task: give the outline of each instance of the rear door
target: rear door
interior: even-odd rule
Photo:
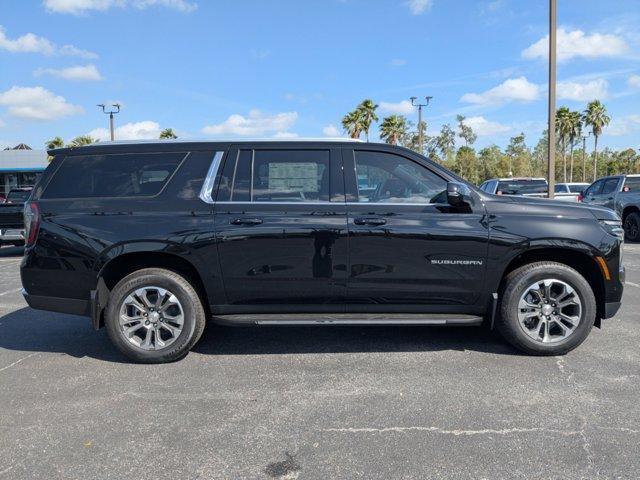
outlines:
[[[254,148],[236,147],[230,151],[221,174],[215,208],[216,235],[221,268],[230,311],[265,311],[271,304],[276,311],[314,311],[339,309],[335,304],[343,305],[346,290],[347,238],[341,151],[327,146],[309,147],[268,146]]]
[[[479,203],[472,209],[456,209],[446,203],[446,178],[408,155],[375,148],[344,149],[345,177],[348,212],[349,250],[348,309],[355,311],[396,311],[443,312],[449,306],[471,305],[478,301],[484,280],[488,233],[483,206]]]

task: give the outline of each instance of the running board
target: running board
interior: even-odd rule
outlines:
[[[474,315],[450,314],[351,314],[344,314],[249,314],[215,315],[213,320],[217,323],[232,325],[434,325],[467,326],[480,325],[483,321],[483,317]]]

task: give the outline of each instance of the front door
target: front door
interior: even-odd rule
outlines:
[[[228,304],[240,311],[265,311],[266,305],[273,305],[274,311],[303,311],[334,310],[344,303],[346,288],[347,241],[346,211],[340,149],[322,148],[241,148],[231,150],[221,173],[214,215],[219,256]]]
[[[350,259],[349,264],[348,297],[349,309],[363,311],[391,311],[445,312],[449,309],[459,311],[459,306],[487,302],[478,298],[484,281],[488,241],[488,230],[483,206],[478,203],[471,209],[456,209],[446,203],[446,174],[427,165],[421,158],[368,147],[343,150],[347,199]]]

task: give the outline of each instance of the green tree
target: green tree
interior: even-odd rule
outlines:
[[[364,129],[364,125],[362,116],[362,112],[357,109],[353,111],[346,114],[343,118],[341,122],[344,130],[351,138],[356,139],[360,137],[361,133]]]
[[[574,161],[574,148],[577,142],[581,138],[582,132],[582,117],[580,112],[576,111],[571,111],[568,116],[567,123],[568,121],[568,134],[570,149],[570,168],[569,181],[573,183]]]
[[[398,115],[392,115],[383,119],[383,120],[380,126],[380,137],[387,143],[393,145],[397,145],[400,139],[404,137],[407,133],[407,120],[404,116]]]
[[[448,123],[442,126],[439,136],[438,134],[436,141],[436,145],[441,154],[444,161],[449,160],[455,147],[455,133]]]
[[[177,135],[172,128],[166,128],[161,131],[161,132],[159,136],[159,139],[177,139],[178,137]]]
[[[509,161],[509,168],[511,175],[518,176],[531,176],[532,172],[531,161],[531,153],[525,142],[525,133],[521,133],[509,139],[511,140],[505,151],[507,157]]]
[[[504,156],[503,156],[502,152],[496,144],[483,148],[479,153],[478,182],[480,183],[492,178],[505,176],[502,160]]]
[[[606,107],[598,100],[594,100],[588,104],[586,109],[583,113],[583,121],[586,126],[591,128],[591,132],[594,137],[594,182],[597,177],[598,151],[598,139],[602,133],[602,129],[610,123],[610,118],[607,113]]]
[[[567,182],[567,173],[566,150],[566,146],[570,131],[570,119],[571,113],[569,108],[563,106],[558,109],[556,113],[556,122],[555,126],[557,135],[561,145],[561,149],[563,164],[563,182]]]
[[[472,147],[462,146],[457,151],[454,171],[471,183],[477,184],[479,179],[478,173],[476,152]]]
[[[74,138],[68,145],[69,147],[73,148],[82,146],[87,145],[98,142],[98,140],[93,138],[89,135],[82,135]]]
[[[378,121],[378,117],[375,112],[378,107],[378,105],[374,103],[374,101],[370,99],[365,99],[357,106],[356,111],[358,111],[360,115],[362,129],[365,133],[365,137],[367,142],[369,141],[369,131],[372,123]]]
[[[57,136],[45,142],[46,148],[48,150],[65,147],[64,146],[64,140],[59,136]]]
[[[457,115],[456,117],[458,124],[458,136],[465,141],[465,146],[469,147],[471,145],[476,141],[477,135],[473,131],[471,127],[464,123],[466,117],[462,115]]]

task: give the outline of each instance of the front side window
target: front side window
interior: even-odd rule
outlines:
[[[610,178],[605,181],[603,186],[602,189],[602,194],[608,194],[612,193],[616,191],[619,180],[618,178]]]
[[[436,202],[441,194],[446,191],[446,181],[442,178],[423,166],[399,155],[383,152],[361,151],[355,150],[355,165],[357,180],[358,202],[379,203],[413,203],[426,204]]]
[[[145,153],[89,155],[67,156],[63,161],[44,191],[42,197],[51,199],[62,198],[151,196],[159,193],[185,156],[184,153]]]
[[[585,192],[585,196],[592,196],[600,194],[604,183],[604,180],[598,180],[589,187],[587,188]]]

